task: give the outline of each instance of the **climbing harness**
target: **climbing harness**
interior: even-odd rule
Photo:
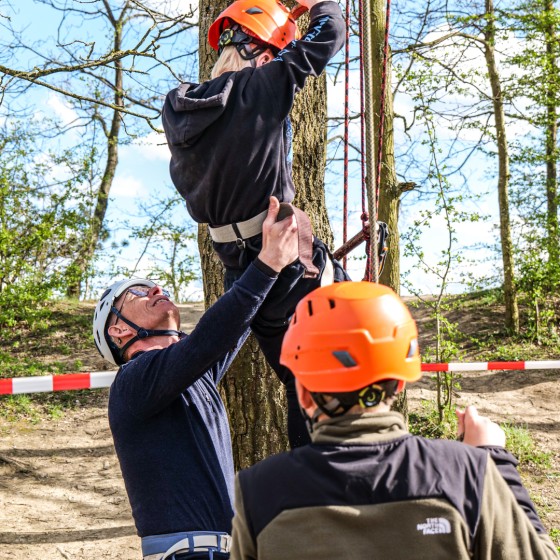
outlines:
[[[370,33],[371,27],[371,11],[370,0],[360,0],[359,7],[360,113],[361,173],[362,211],[361,215],[362,227],[359,238],[366,241],[366,263],[364,280],[378,282],[383,269],[388,251],[387,244],[389,233],[387,225],[377,221],[382,165],[384,122],[385,116],[389,31],[391,0],[387,0],[382,86],[381,91],[379,138],[377,150],[377,167],[375,171],[375,186],[370,185],[374,171],[373,132],[373,110],[365,110],[365,97],[369,100],[373,98],[372,83],[372,49]],[[343,210],[343,246],[335,254],[339,253],[343,259],[345,270],[347,265],[346,255],[357,245],[348,242],[347,235],[348,207],[348,181],[349,111],[349,78],[350,56],[349,42],[350,36],[350,0],[346,2],[345,93],[344,169]],[[378,236],[369,236],[373,223],[373,231],[379,231]],[[376,251],[378,258],[371,260],[372,251]]]
[[[231,546],[231,536],[224,532],[195,531],[197,532],[181,532],[177,533],[151,536],[142,538],[142,552],[144,560],[175,560],[175,555],[179,553],[208,552],[210,560],[212,560],[214,552],[225,553],[229,553]]]
[[[262,231],[262,226],[268,214],[268,209],[250,219],[245,221],[219,227],[207,227],[214,242],[221,243],[236,242],[240,249],[245,249],[245,240],[260,234]]]
[[[235,242],[240,250],[240,267],[247,267],[244,258],[245,249],[251,249],[258,253],[259,249],[251,244],[251,238],[262,233],[262,227],[268,213],[267,209],[249,220],[218,227],[207,227],[214,242],[221,243]],[[290,215],[294,215],[298,226],[299,261],[305,268],[304,278],[316,278],[320,272],[313,262],[313,238],[311,222],[306,213],[288,203],[280,203],[280,209],[276,221],[281,221]]]

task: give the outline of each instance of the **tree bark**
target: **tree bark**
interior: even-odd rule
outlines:
[[[547,66],[546,101],[547,122],[546,145],[546,166],[547,226],[549,259],[554,262],[558,262],[559,258],[558,204],[558,189],[557,166],[556,160],[557,156],[557,135],[558,131],[557,118],[557,107],[556,92],[558,80],[557,47],[556,48],[557,36],[555,26],[550,14],[554,11],[554,5],[552,0],[545,0],[545,16],[549,16],[545,27],[547,56],[546,61]]]
[[[500,231],[502,250],[504,274],[504,294],[506,313],[506,328],[515,334],[519,334],[519,316],[514,274],[514,261],[511,235],[508,192],[510,176],[508,146],[506,134],[505,117],[501,85],[495,57],[494,45],[495,41],[495,16],[493,0],[486,0],[486,9],[487,23],[485,31],[485,46],[484,51],[492,93],[499,160],[499,172],[498,187],[500,218]]]
[[[79,277],[77,281],[68,286],[67,295],[74,298],[79,298],[81,290],[81,282],[94,254],[102,232],[104,220],[108,208],[109,195],[116,172],[118,161],[118,143],[122,116],[118,110],[114,110],[110,129],[106,129],[103,122],[103,129],[107,138],[107,156],[105,168],[97,196],[97,200],[92,222],[90,236],[85,245],[81,255],[74,264],[78,272]],[[123,24],[128,10],[127,2],[117,20],[111,12],[107,12],[108,18],[114,29],[114,51],[119,52],[122,47]],[[124,107],[123,96],[123,72],[121,60],[116,60],[114,64],[114,84],[115,88],[114,99],[114,105],[118,107]]]
[[[287,413],[284,387],[266,362],[254,337],[250,336],[222,381],[220,390],[227,409],[231,432],[235,470],[248,467],[267,456],[288,450],[287,425]],[[332,234],[326,210],[324,188],[324,174],[326,162],[326,82],[324,76],[316,79],[309,79],[304,90],[298,94],[291,115],[294,138],[293,176],[296,187],[295,204],[309,214],[316,235],[332,247]],[[206,224],[200,224],[198,230],[198,243],[200,251],[206,309],[223,294],[223,267],[214,252]],[[209,27],[220,13],[230,2],[226,0],[200,0],[199,39],[200,81],[210,79],[211,70],[217,58],[216,52],[209,46],[207,36]],[[308,23],[308,15],[298,19],[298,24],[305,29]]]

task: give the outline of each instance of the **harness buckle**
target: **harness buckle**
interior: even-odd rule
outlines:
[[[237,238],[236,240],[236,244],[239,249],[242,250],[246,249],[246,241],[240,238]]]

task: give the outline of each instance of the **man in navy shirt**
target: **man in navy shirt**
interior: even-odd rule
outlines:
[[[293,215],[276,223],[279,206],[278,200],[272,196],[268,216],[263,227],[263,247],[258,257],[229,291],[208,310],[190,335],[179,332],[179,311],[162,289],[149,280],[132,279],[116,283],[105,292],[97,304],[94,321],[94,338],[101,355],[121,366],[111,389],[109,404],[109,422],[138,533],[142,540],[143,555],[146,560],[164,560],[180,550],[179,558],[229,559],[229,535],[231,531],[234,472],[229,427],[226,412],[218,391],[217,385],[247,337],[251,322],[282,268],[294,261],[298,254],[297,227]]]

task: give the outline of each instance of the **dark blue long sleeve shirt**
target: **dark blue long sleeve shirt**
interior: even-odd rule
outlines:
[[[109,422],[138,533],[140,537],[186,531],[223,531],[231,533],[234,471],[229,427],[225,409],[218,391],[217,385],[248,335],[251,321],[275,280],[251,265],[239,281],[206,312],[192,333],[168,348],[141,353],[121,367],[111,388],[109,404]]]

